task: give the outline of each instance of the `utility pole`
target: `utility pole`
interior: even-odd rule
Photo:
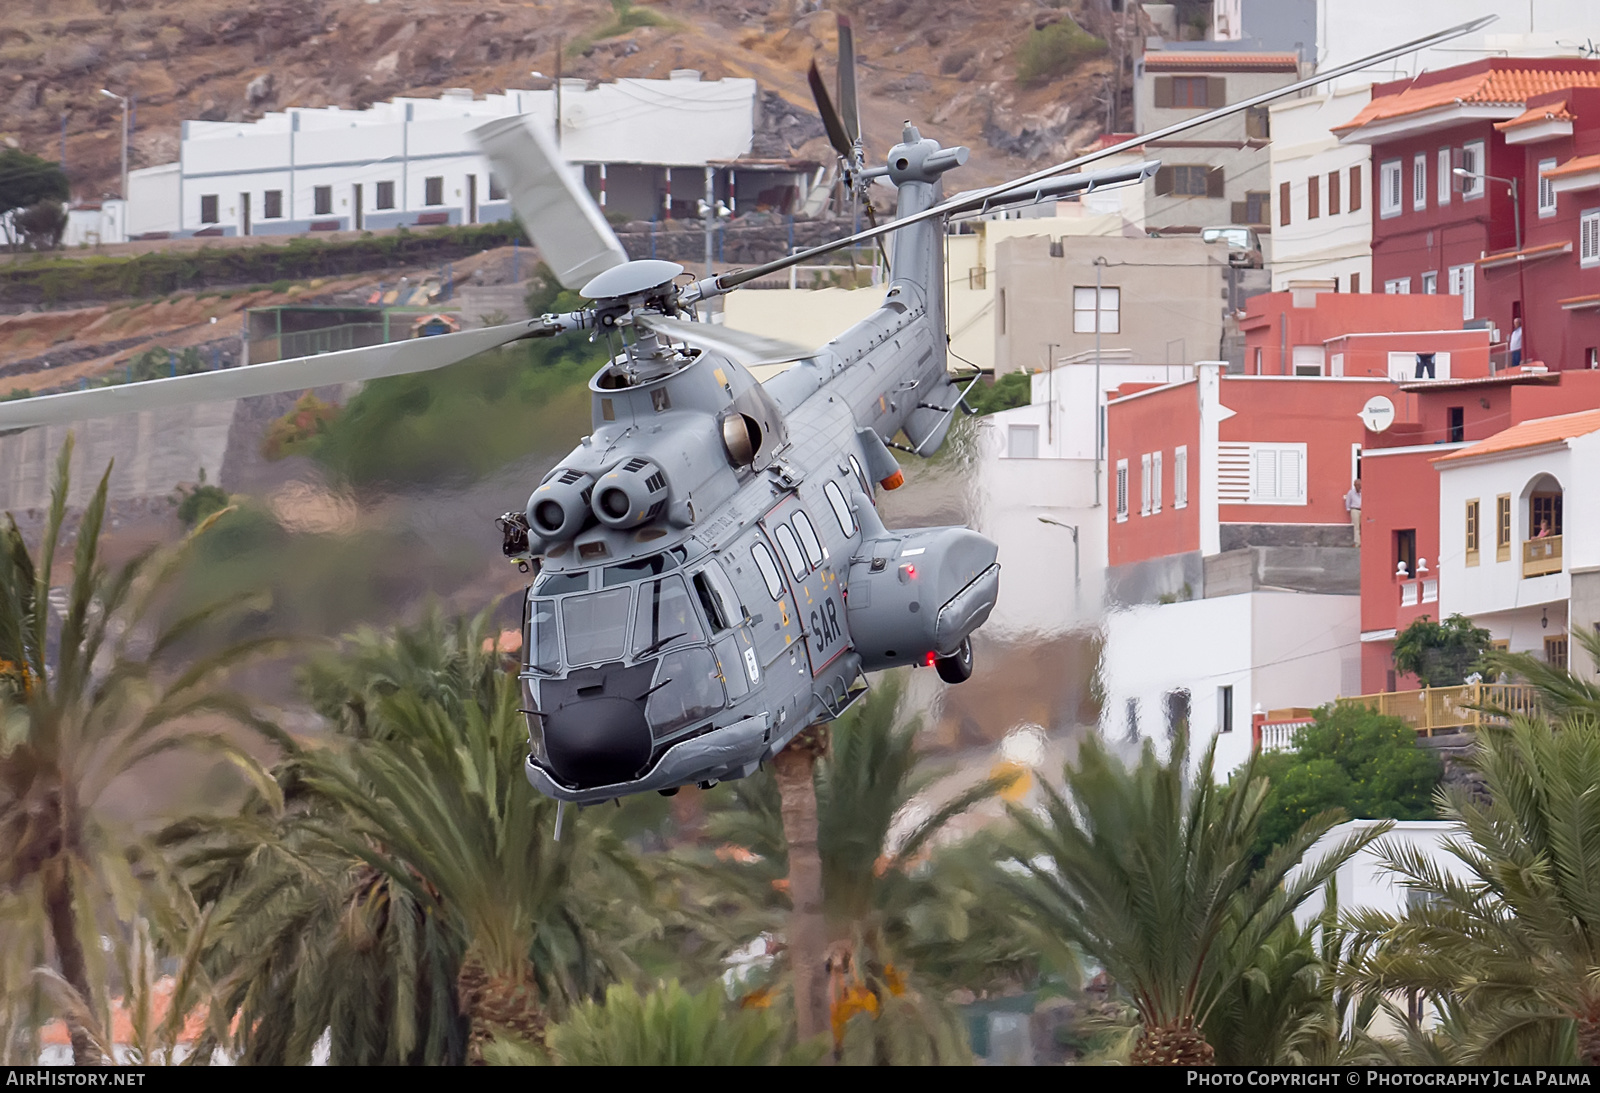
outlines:
[[[562,58],[564,47],[564,35],[558,33],[556,39],[554,74],[555,113],[554,122],[555,144],[559,151],[562,141]]]
[[[1047,412],[1047,445],[1053,446],[1053,430],[1054,396],[1053,392],[1054,354],[1055,343],[1047,343],[1047,391],[1048,395]]]
[[[122,107],[121,152],[121,170],[119,196],[123,201],[127,200],[128,173],[129,105],[128,99],[103,88],[100,93],[106,97],[118,100]]]

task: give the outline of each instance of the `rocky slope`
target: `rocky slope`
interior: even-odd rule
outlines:
[[[182,119],[245,119],[288,106],[360,106],[401,94],[430,95],[452,86],[480,92],[541,85],[539,73],[554,74],[559,52],[563,75],[586,78],[663,77],[673,68],[698,68],[708,77],[754,77],[765,91],[769,152],[828,156],[805,83],[806,65],[817,56],[831,81],[836,32],[833,10],[813,0],[659,0],[630,9],[596,0],[265,0],[242,5],[230,0],[7,0],[0,12],[0,139],[53,159],[64,155],[76,198],[91,199],[116,193],[119,164],[120,107],[99,89],[136,96],[132,168],[173,160]],[[864,131],[879,156],[896,138],[907,117],[944,142],[971,145],[974,158],[956,182],[961,188],[1000,179],[1063,157],[1103,129],[1107,91],[1117,69],[1119,16],[1110,15],[1108,0],[1055,0],[1089,29],[1112,39],[1111,51],[1052,81],[1024,88],[1015,78],[1017,49],[1032,31],[1063,15],[1055,6],[1003,0],[858,0],[848,4],[857,28]]]

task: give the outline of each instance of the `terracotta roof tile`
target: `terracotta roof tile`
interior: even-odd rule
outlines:
[[[1434,459],[1434,463],[1458,460],[1560,442],[1600,430],[1600,410],[1588,410],[1574,413],[1524,421],[1473,445]]]
[[[1291,52],[1254,53],[1248,52],[1205,52],[1172,50],[1145,53],[1144,64],[1147,71],[1176,71],[1180,70],[1298,72],[1298,54]]]
[[[1526,125],[1530,125],[1552,120],[1573,122],[1578,119],[1568,110],[1566,100],[1559,103],[1530,108],[1516,118],[1494,124],[1498,131],[1506,131]]]
[[[1389,120],[1453,105],[1521,105],[1534,95],[1576,87],[1600,87],[1600,68],[1542,69],[1490,68],[1460,78],[1427,85],[1411,85],[1396,93],[1377,97],[1348,123],[1335,128],[1334,132],[1349,132],[1371,123]]]
[[[1586,173],[1590,171],[1600,170],[1600,154],[1575,157],[1557,167],[1541,172],[1542,176],[1548,178],[1556,178]]]

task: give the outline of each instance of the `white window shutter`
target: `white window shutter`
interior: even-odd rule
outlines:
[[[1253,454],[1253,500],[1264,503],[1270,503],[1278,499],[1279,493],[1278,451],[1268,448],[1256,450]]]

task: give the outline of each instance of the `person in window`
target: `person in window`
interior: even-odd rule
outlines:
[[[1361,535],[1362,481],[1357,477],[1345,497],[1345,504],[1350,516],[1352,526],[1354,545],[1360,547]]]
[[[1416,354],[1416,369],[1414,379],[1435,379],[1435,354],[1430,352]]]
[[[1542,538],[1551,537],[1552,531],[1550,522],[1548,517],[1541,522],[1539,527],[1534,536],[1536,538]]]
[[[1515,368],[1521,364],[1523,339],[1522,320],[1516,317],[1513,321],[1513,328],[1509,339],[1510,367]]]

